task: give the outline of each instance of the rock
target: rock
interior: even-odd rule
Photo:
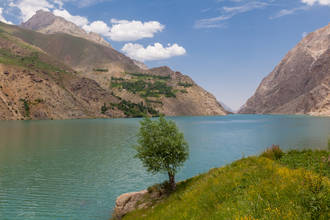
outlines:
[[[69,34],[78,37],[83,38],[104,46],[111,47],[111,45],[98,34],[92,32],[88,33],[84,30],[73,23],[64,19],[64,18],[57,16],[50,12],[39,10],[29,20],[22,24],[22,27],[33,30],[38,31],[42,33],[49,34],[60,33],[58,32]]]
[[[307,35],[298,45],[289,52],[275,69],[266,77],[262,81],[255,93],[239,111],[242,114],[302,114],[330,116],[330,24],[327,26]]]
[[[147,190],[143,190],[139,192],[126,193],[119,196],[116,201],[116,205],[114,211],[113,217],[117,219],[120,219],[128,213],[134,210],[147,207],[147,204],[142,202],[144,197],[148,194],[148,191]]]

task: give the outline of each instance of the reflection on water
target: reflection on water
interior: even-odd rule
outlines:
[[[167,175],[157,175],[153,176],[146,173],[140,162],[134,158],[134,151],[132,147],[135,142],[135,135],[139,127],[138,119],[115,119],[111,120],[78,120],[56,121],[0,121],[0,219],[36,220],[55,219],[104,220],[108,219],[116,197],[122,193],[144,189],[148,186],[165,179]],[[179,180],[185,179],[206,171],[213,167],[218,167],[242,157],[259,153],[272,144],[279,144],[283,149],[296,148],[325,148],[330,132],[330,118],[324,118],[297,116],[266,116],[233,115],[224,117],[182,117],[170,118],[176,121],[190,145],[190,158],[178,175]]]

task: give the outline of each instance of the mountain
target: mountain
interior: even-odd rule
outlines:
[[[308,35],[294,48],[289,52],[275,69],[265,78],[262,81],[255,93],[239,111],[242,114],[303,114],[323,116],[330,116],[330,24]]]
[[[139,117],[145,114],[152,115],[164,114],[173,116],[180,115],[226,115],[225,111],[217,101],[214,96],[200,87],[189,77],[165,67],[150,69],[140,68],[134,61],[110,47],[102,45],[93,41],[63,33],[45,34],[16,26],[0,23],[0,120],[7,119],[54,119],[87,118],[132,117]]]
[[[111,47],[111,45],[98,34],[92,32],[88,33],[73,23],[68,21],[61,17],[57,16],[50,12],[39,10],[33,17],[26,22],[21,24],[22,27],[43,33],[48,34],[60,33],[64,33],[89,40],[99,44],[105,46]]]

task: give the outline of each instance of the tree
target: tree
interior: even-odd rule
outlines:
[[[140,122],[141,126],[138,135],[138,145],[136,148],[137,152],[136,157],[140,159],[149,172],[154,174],[158,172],[167,172],[169,179],[169,183],[172,190],[175,190],[176,186],[175,179],[175,174],[177,173],[179,166],[180,168],[187,159],[189,155],[189,148],[187,143],[184,139],[184,135],[179,130],[176,125],[174,121],[168,121],[162,116],[157,120],[152,120],[146,117]]]

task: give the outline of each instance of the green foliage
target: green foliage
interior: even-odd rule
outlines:
[[[181,93],[188,93],[187,90],[183,89],[184,90],[180,90]]]
[[[38,98],[34,100],[35,104],[44,103],[45,102],[42,98]]]
[[[169,181],[164,181],[164,182],[160,184],[156,184],[147,188],[147,191],[150,193],[158,192],[160,195],[165,194],[167,194],[171,193],[172,189],[171,188],[171,183],[170,185]]]
[[[313,171],[319,174],[326,176],[330,179],[330,155],[329,151],[309,150],[298,151],[296,150],[292,150],[287,153],[283,155],[283,157],[278,162],[293,169],[302,168]]]
[[[108,69],[98,68],[92,70],[95,70],[93,71],[100,72],[108,72]]]
[[[25,110],[25,115],[24,116],[29,118],[30,116],[30,110],[29,101],[25,99],[20,99],[21,102],[23,102],[24,112]]]
[[[159,112],[151,107],[149,106],[143,106],[145,105],[141,102],[142,103],[133,103],[129,101],[125,100],[121,100],[121,102],[117,104],[111,103],[111,107],[115,107],[124,112],[124,114],[128,117],[144,117],[145,115],[158,116],[159,114]]]
[[[144,81],[140,79],[136,81],[112,80],[111,82],[111,86],[112,88],[119,87],[128,91],[134,94],[139,93],[141,97],[145,98],[150,97],[161,97],[159,96],[163,95],[166,97],[176,97],[176,96],[170,85],[169,87],[166,83],[161,81],[157,81],[153,83]]]
[[[20,56],[12,54],[11,52],[5,49],[0,49],[0,63],[8,64],[12,65],[16,65],[30,68],[40,70],[55,72],[65,72],[65,71],[56,66],[53,65],[49,63],[47,63],[41,60],[39,52],[34,52],[32,53],[28,56]]]
[[[178,84],[179,86],[183,86],[185,88],[191,87],[194,85],[190,83],[180,82]]]
[[[312,220],[323,219],[326,215],[328,220],[330,216],[330,214],[329,216],[330,208],[329,206],[330,202],[330,198],[329,191],[328,191],[323,188],[327,186],[323,184],[323,179],[321,175],[315,177],[309,173],[305,173],[307,174],[304,174],[304,181],[303,183],[308,190],[301,192],[300,197],[301,195],[302,201],[302,206],[305,208],[309,215]]]
[[[280,148],[278,145],[272,145],[272,147],[268,148],[265,152],[261,154],[261,156],[274,160],[279,160],[284,154],[284,153]]]
[[[189,154],[189,150],[187,142],[184,139],[184,135],[179,130],[176,125],[174,121],[167,121],[164,117],[160,116],[159,120],[151,120],[150,118],[146,118],[140,122],[141,126],[138,135],[138,144],[139,144],[136,148],[137,152],[136,157],[140,159],[149,172],[154,173],[160,172],[164,172],[168,173],[169,177],[169,181],[173,190],[175,187],[174,177],[179,167],[181,167],[187,159]]]
[[[288,155],[284,154],[280,160],[273,160],[263,157],[251,157],[242,159],[224,167],[213,169],[206,173],[179,183],[175,192],[149,208],[135,211],[125,216],[124,219],[144,219],[148,220],[159,219],[163,220],[182,219],[260,219],[295,219],[299,220],[318,219],[329,219],[330,180],[325,176],[321,176],[312,171],[304,169],[305,164],[300,162],[304,157],[307,161],[310,156],[301,152],[295,152],[296,156],[299,160],[295,159],[290,163],[301,169],[292,169],[283,165],[282,160]],[[313,157],[322,157],[323,153],[316,152]]]
[[[159,104],[163,104],[162,101],[158,100],[154,100],[146,99],[145,101],[148,103],[154,103]]]
[[[121,77],[117,78],[118,77],[111,77],[111,80],[114,81],[123,81],[125,80]]]
[[[108,106],[107,108],[106,104],[105,102],[101,108],[101,113],[104,114],[105,114],[108,109]]]
[[[156,79],[165,80],[169,80],[171,79],[170,75],[165,76],[157,75],[146,74],[140,73],[126,73],[135,77],[146,79]]]

